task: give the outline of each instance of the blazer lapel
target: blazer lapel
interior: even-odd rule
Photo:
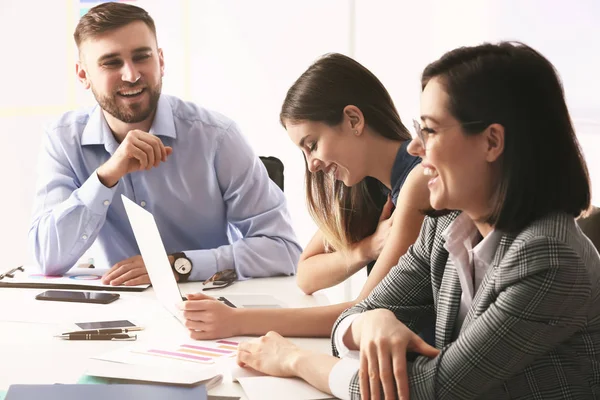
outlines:
[[[453,332],[460,305],[460,301],[462,293],[459,277],[455,266],[450,257],[448,257],[438,295],[438,302],[436,322],[436,348],[442,348],[452,341]]]

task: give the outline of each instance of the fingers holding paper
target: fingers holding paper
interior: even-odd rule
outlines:
[[[303,351],[290,341],[284,338],[276,332],[268,332],[265,336],[242,343],[238,347],[238,351],[237,362],[239,366],[252,368],[257,371],[273,376],[284,377],[291,377],[296,376],[294,368],[294,362]]]
[[[238,331],[239,319],[237,314],[238,310],[228,306],[210,296],[200,293],[187,295],[188,300],[181,303],[179,307],[183,311],[183,315],[186,321],[185,326],[189,329],[191,338],[198,340],[206,340],[236,336],[240,334]]]

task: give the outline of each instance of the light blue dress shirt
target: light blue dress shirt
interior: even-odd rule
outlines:
[[[98,179],[96,169],[110,158],[119,146],[106,122],[100,107],[67,113],[46,131],[39,163],[38,182],[29,240],[30,249],[45,274],[60,274],[68,271],[90,247],[96,267],[110,267],[122,260],[140,254],[121,199],[121,193],[154,214],[167,253],[184,252],[194,265],[189,280],[203,280],[221,270],[235,268],[239,278],[294,274],[301,250],[294,233],[283,193],[269,178],[266,169],[233,122],[225,117],[174,97],[161,95],[150,133],[159,136],[164,144],[173,148],[173,154],[158,167],[125,175],[113,188],[106,188]]]

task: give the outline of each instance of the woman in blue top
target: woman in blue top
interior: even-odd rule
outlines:
[[[406,150],[412,136],[402,123],[391,98],[382,83],[369,71],[355,60],[340,54],[328,54],[318,60],[303,73],[289,90],[283,104],[280,118],[291,139],[305,155],[307,203],[311,214],[319,228],[301,256],[298,267],[298,284],[308,294],[344,281],[371,262],[373,266],[363,290],[355,301],[323,307],[290,310],[282,309],[231,309],[205,295],[190,296],[184,307],[192,337],[202,339],[239,335],[258,335],[273,330],[285,335],[302,336],[329,336],[334,322],[341,312],[367,296],[387,274],[418,236],[424,216],[422,211],[430,208],[426,177],[419,165],[421,158],[410,155]]]
[[[368,273],[373,269],[375,275],[367,285],[365,295],[386,275],[390,267],[416,238],[423,218],[419,210],[428,208],[426,184],[420,173],[413,173],[408,184],[418,187],[421,180],[421,191],[405,190],[401,208],[390,218],[392,208],[397,205],[401,190],[413,168],[420,163],[420,158],[410,155],[406,150],[412,136],[402,123],[387,90],[373,74],[355,60],[340,54],[328,54],[317,61],[301,76],[289,90],[283,105],[280,118],[292,141],[302,149],[306,163],[306,184],[308,208],[319,229],[302,254],[298,266],[298,285],[308,294],[339,283],[369,264]],[[391,232],[391,239],[387,250],[383,253],[387,237]],[[394,221],[398,223],[395,230],[389,230]],[[376,263],[382,254],[383,260]],[[386,205],[388,194],[391,199]]]

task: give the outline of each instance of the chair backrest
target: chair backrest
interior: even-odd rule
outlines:
[[[591,240],[594,245],[600,253],[600,208],[595,207],[584,217],[577,219],[578,224],[585,235]]]
[[[267,170],[269,177],[279,186],[282,191],[284,190],[284,166],[282,162],[278,158],[270,156],[261,156],[259,157],[265,166]]]

